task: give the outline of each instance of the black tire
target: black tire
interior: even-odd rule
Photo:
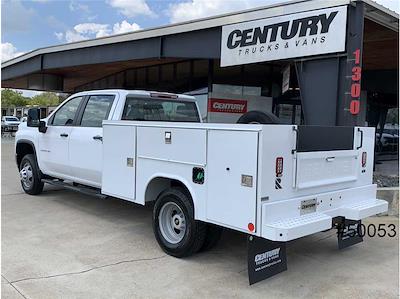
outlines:
[[[221,237],[223,229],[222,227],[211,224],[208,224],[207,227],[206,233],[206,237],[202,247],[200,248],[200,252],[207,251],[211,249],[215,246],[216,246]]]
[[[250,123],[259,124],[281,124],[281,122],[278,117],[277,117],[271,113],[264,112],[258,111],[249,111],[241,116],[237,122],[237,123],[246,124],[252,124]]]
[[[32,154],[27,154],[22,158],[19,169],[21,174],[22,169],[25,168],[25,172],[30,169],[30,170],[32,174],[29,179],[28,179],[24,181],[21,175],[21,185],[25,193],[32,195],[36,195],[40,194],[43,190],[44,184],[41,180],[41,173],[38,166],[35,156]]]
[[[203,244],[206,236],[206,223],[194,220],[194,209],[191,197],[186,191],[181,188],[170,188],[161,193],[156,201],[153,211],[153,230],[157,241],[163,251],[172,256],[180,258],[182,257],[189,256],[199,251]],[[185,230],[181,232],[183,236],[181,240],[177,240],[177,242],[170,242],[165,235],[166,230],[162,224],[164,214],[160,215],[165,208],[170,208],[170,206],[177,206],[184,216]]]

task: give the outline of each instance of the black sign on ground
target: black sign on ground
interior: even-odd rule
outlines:
[[[359,229],[361,224],[361,220],[352,220],[346,219],[338,225],[337,230],[338,244],[338,248],[341,249],[354,245],[358,243],[363,242],[363,238],[362,237],[359,233]]]
[[[249,281],[250,285],[270,277],[286,270],[287,270],[286,249],[286,242],[276,242],[253,236],[248,236],[248,273]]]

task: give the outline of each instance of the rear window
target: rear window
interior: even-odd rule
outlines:
[[[200,122],[195,103],[176,100],[160,99],[138,98],[130,97],[128,96],[126,100],[122,118],[122,120],[152,121],[181,122]]]

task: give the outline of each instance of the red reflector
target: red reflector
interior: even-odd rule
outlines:
[[[253,223],[249,223],[248,226],[249,231],[253,232],[255,228],[254,224]]]
[[[283,172],[283,157],[277,157],[276,160],[276,175],[281,175]]]
[[[362,159],[361,163],[363,168],[366,167],[367,159],[367,152],[363,152],[362,155]]]

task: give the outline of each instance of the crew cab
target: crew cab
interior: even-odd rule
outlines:
[[[21,124],[16,136],[16,158],[22,186],[26,193],[36,195],[42,192],[45,183],[54,184],[106,198],[111,196],[143,205],[154,202],[153,225],[155,236],[162,249],[170,255],[181,257],[211,248],[218,240],[222,227],[242,232],[249,236],[249,250],[256,255],[251,260],[259,271],[274,267],[284,260],[275,254],[285,250],[275,250],[272,246],[279,246],[288,241],[329,229],[334,225],[346,221],[355,221],[387,210],[387,202],[376,198],[376,185],[372,184],[375,133],[374,128],[350,127],[322,127],[256,123],[247,117],[252,124],[224,124],[202,123],[196,100],[192,96],[143,91],[115,90],[84,91],[70,96],[47,118],[39,120],[39,110],[29,110],[27,122]],[[272,245],[261,251],[251,249],[253,240],[266,240]]]

